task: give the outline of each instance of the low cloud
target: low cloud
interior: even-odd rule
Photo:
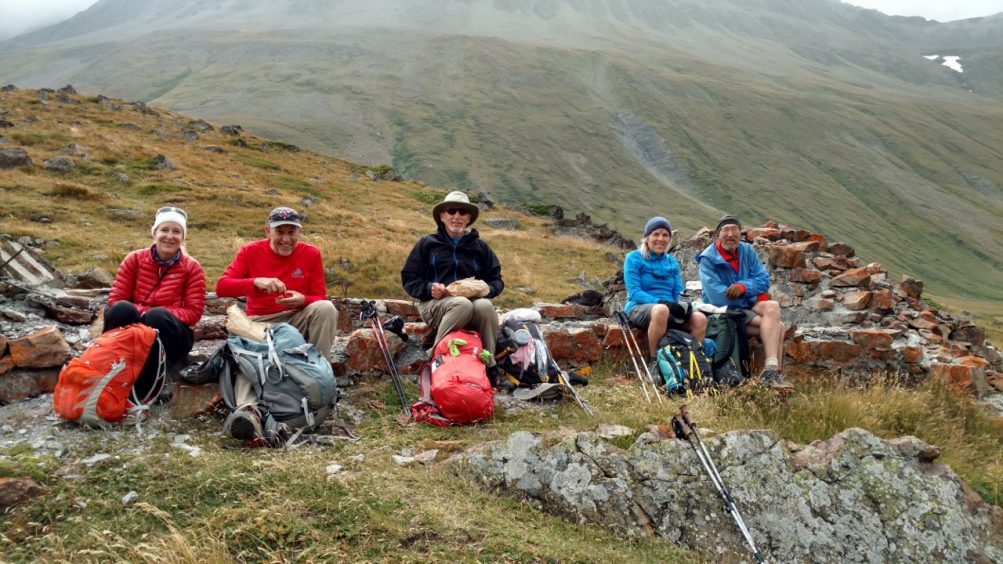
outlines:
[[[0,0],[0,40],[5,39],[29,32],[42,27],[60,22],[93,5],[98,0]]]

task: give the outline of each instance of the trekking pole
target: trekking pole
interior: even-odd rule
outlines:
[[[757,563],[761,564],[765,562],[739,512],[733,497],[724,482],[705,445],[696,429],[696,425],[691,421],[688,415],[687,407],[683,404],[678,413],[672,417],[672,427],[678,437],[689,442],[699,460],[714,484],[720,497],[725,505],[726,511],[730,513],[749,546]]]
[[[390,349],[386,339],[383,326],[379,319],[378,313],[375,308],[375,302],[363,300],[361,304],[361,308],[360,319],[369,319],[380,349],[388,366],[391,378],[400,402],[402,411],[406,415],[410,414],[409,407],[403,387],[400,375],[394,363]]]
[[[641,352],[639,345],[633,334],[627,315],[622,311],[617,311],[615,314],[632,360],[638,377],[645,392],[646,399],[651,402],[647,392],[642,374],[637,359],[641,360],[640,365],[644,367],[644,372],[651,383],[659,403],[664,403],[658,389],[659,385],[655,380],[648,367]]]
[[[545,340],[542,336],[539,340],[543,347],[549,363],[557,370],[559,381],[562,384],[570,391],[573,398],[578,405],[590,416],[595,416],[587,402],[580,397],[569,382],[563,370],[559,367],[551,354]]]
[[[630,339],[627,334],[630,332],[630,328],[624,324],[624,322],[621,318],[624,314],[619,311],[614,313],[621,331],[624,342],[628,350],[629,356],[635,369],[635,373],[637,376],[643,391],[646,400],[651,403],[650,395],[648,394],[646,385],[639,366],[631,344]]]

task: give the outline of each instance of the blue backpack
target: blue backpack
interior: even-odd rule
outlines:
[[[257,399],[257,406],[262,415],[262,426],[269,444],[288,431],[313,430],[328,417],[338,398],[335,378],[330,364],[311,343],[307,343],[299,332],[287,323],[278,323],[267,330],[265,341],[258,341],[234,335],[228,337],[222,356],[227,357],[220,375],[220,390],[227,407],[232,411],[237,409],[234,386],[237,378],[243,378],[253,386]]]

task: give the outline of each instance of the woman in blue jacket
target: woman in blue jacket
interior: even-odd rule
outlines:
[[[647,331],[649,354],[653,363],[656,356],[659,341],[669,328],[682,329],[692,334],[698,344],[703,342],[707,321],[703,313],[694,310],[687,304],[679,304],[679,297],[684,288],[679,263],[668,252],[672,237],[671,223],[663,217],[653,217],[646,223],[639,249],[627,254],[624,264],[624,277],[628,299],[624,309],[632,325]]]

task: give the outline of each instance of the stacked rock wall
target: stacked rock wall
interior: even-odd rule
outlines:
[[[966,318],[939,311],[921,301],[922,283],[907,276],[894,283],[880,264],[864,262],[848,244],[827,242],[822,235],[771,223],[744,231],[772,275],[771,296],[781,304],[782,316],[789,328],[785,348],[787,366],[865,377],[877,373],[944,380],[982,395],[994,388],[1003,392],[1003,356],[985,341],[985,332]],[[88,273],[66,279],[77,289],[66,290],[41,287],[30,290],[0,283],[0,391],[0,401],[10,401],[52,390],[59,367],[73,354],[79,354],[89,343],[92,331],[87,327],[105,301],[110,274]],[[625,353],[623,336],[611,316],[626,301],[621,272],[607,282],[607,293],[583,292],[559,304],[533,303],[543,318],[542,330],[553,355],[564,366],[579,367]],[[360,316],[362,299],[333,299],[339,313],[339,333],[332,352],[336,375],[347,377],[388,371],[372,330]],[[416,374],[426,357],[422,341],[427,331],[412,300],[377,300],[376,307],[383,319],[399,315],[405,322],[406,342],[388,333],[397,368],[404,374]],[[191,362],[200,361],[226,337],[224,310],[237,301],[208,295],[206,315],[195,328],[197,343]],[[714,241],[711,231],[705,229],[681,244],[674,252],[687,281],[699,280],[693,257]],[[634,334],[643,348],[646,341],[638,331]],[[38,352],[22,352],[32,347],[46,347]]]
[[[998,378],[1003,358],[996,349],[986,343],[984,332],[969,319],[940,311],[921,300],[923,283],[905,275],[896,283],[879,263],[866,263],[847,243],[828,243],[822,235],[770,222],[763,226],[745,230],[744,235],[772,275],[771,297],[781,305],[783,319],[789,328],[785,351],[789,364],[860,376],[881,373],[940,378],[968,387],[980,395],[989,389],[988,381]],[[694,257],[714,241],[713,233],[705,229],[681,244],[675,252],[686,280],[700,280]]]

